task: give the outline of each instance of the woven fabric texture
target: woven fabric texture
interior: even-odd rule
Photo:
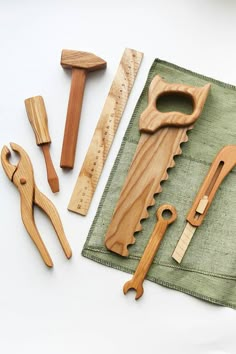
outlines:
[[[82,252],[83,256],[103,264],[126,272],[133,273],[144,250],[156,222],[156,208],[164,203],[170,203],[176,207],[178,214],[177,220],[167,231],[148,274],[147,279],[170,288],[181,291],[207,301],[220,305],[236,308],[236,168],[225,179],[219,189],[203,223],[197,230],[180,266],[170,257],[186,224],[186,216],[215,156],[223,146],[230,144],[236,144],[236,91],[235,87],[195,73],[156,58],[149,72],[147,80],[128,127],[105,189],[94,220]],[[143,230],[136,234],[136,243],[129,248],[130,256],[123,258],[107,250],[104,244],[105,234],[139,140],[138,120],[141,113],[147,105],[147,95],[149,85],[153,77],[158,74],[168,82],[183,83],[196,86],[202,86],[207,83],[211,82],[211,89],[203,111],[193,130],[188,132],[189,142],[182,144],[182,155],[175,157],[176,166],[168,171],[169,179],[162,184],[163,192],[155,196],[156,204],[149,209],[149,218],[142,222]],[[181,99],[158,102],[158,109],[177,109],[188,112],[190,103]]]

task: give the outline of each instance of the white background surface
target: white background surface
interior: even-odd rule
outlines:
[[[134,302],[134,292],[124,296],[122,292],[123,285],[130,275],[102,266],[81,256],[81,251],[97,208],[103,190],[129,120],[145,82],[150,67],[155,57],[163,59],[226,82],[236,85],[236,52],[235,48],[236,28],[235,14],[236,4],[234,0],[183,0],[174,1],[142,0],[130,1],[86,0],[52,1],[46,0],[34,1],[0,0],[0,73],[1,98],[0,103],[0,146],[12,141],[22,145],[30,155],[35,169],[35,178],[39,187],[57,206],[73,251],[73,258],[67,262],[48,219],[39,210],[35,211],[37,224],[54,262],[54,270],[47,269],[28,235],[21,221],[19,193],[0,168],[0,235],[1,239],[0,276],[0,354],[13,354],[136,353],[176,353],[219,354],[236,352],[235,332],[236,314],[234,310],[212,305],[183,294],[146,281],[144,295],[138,302]],[[123,51],[125,47],[130,47],[144,52],[144,59],[89,212],[87,218],[68,212],[66,208],[80,168]],[[62,48],[91,51],[108,61],[107,70],[90,74],[87,80],[74,170],[65,174],[59,167],[60,156],[70,83],[70,73],[63,70],[60,65],[60,55]],[[49,125],[52,141],[51,152],[60,180],[60,193],[53,196],[47,183],[43,155],[35,143],[35,139],[25,112],[24,99],[39,94],[44,97],[49,119]]]

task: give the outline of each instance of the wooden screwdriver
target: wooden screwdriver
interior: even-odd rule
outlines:
[[[44,156],[46,165],[48,182],[53,193],[58,192],[59,190],[59,180],[52,162],[49,149],[50,144],[51,140],[48,129],[48,122],[47,115],[43,98],[40,96],[35,96],[25,100],[25,105],[28,117],[34,132],[35,133],[36,143],[41,146]]]

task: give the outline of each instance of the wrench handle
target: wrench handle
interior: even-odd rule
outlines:
[[[123,290],[125,295],[128,290],[132,288],[136,290],[136,300],[143,295],[143,287],[142,285],[145,278],[153,261],[153,259],[159,247],[168,226],[170,224],[176,219],[177,215],[175,208],[171,205],[165,204],[160,207],[157,212],[158,223],[157,222],[150,238],[143,254],[134,274],[132,279],[125,284]],[[165,219],[162,215],[165,210],[171,211],[171,216],[169,219]]]

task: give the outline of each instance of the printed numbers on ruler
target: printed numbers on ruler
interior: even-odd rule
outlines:
[[[86,215],[89,207],[104,165],[125,107],[136,77],[142,58],[143,54],[131,49],[126,49],[123,55],[116,74],[112,84],[100,117],[87,153],[73,192],[68,208],[71,211],[78,213],[82,215]]]

